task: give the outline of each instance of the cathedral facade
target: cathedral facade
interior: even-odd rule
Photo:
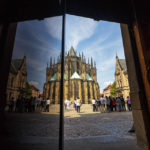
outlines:
[[[99,90],[99,86],[97,80],[97,78],[96,63],[93,63],[92,57],[90,63],[88,58],[88,63],[86,63],[86,59],[84,55],[77,55],[73,47],[71,47],[69,51],[65,55],[65,65],[64,84],[64,100],[71,100],[72,102],[79,97],[82,101],[84,103],[91,103],[91,102],[93,98],[98,99],[100,91]],[[46,69],[46,81],[44,85],[43,92],[43,96],[46,100],[48,98],[50,99],[52,103],[59,103],[60,97],[60,90],[61,70],[61,63],[60,58],[58,58],[56,63],[52,63],[52,58],[50,58],[50,64]]]

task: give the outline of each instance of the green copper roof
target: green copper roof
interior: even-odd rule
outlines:
[[[57,78],[56,73],[55,73],[51,79],[48,81],[56,81]],[[64,80],[66,80],[66,74],[64,74]]]
[[[78,74],[77,72],[74,72],[70,79],[81,79],[81,78]]]
[[[90,81],[94,81],[93,80],[88,73],[87,75],[86,73],[86,80]]]
[[[56,72],[54,75],[50,80],[51,81],[55,81],[56,79]]]

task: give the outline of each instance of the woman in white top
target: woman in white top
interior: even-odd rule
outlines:
[[[79,96],[76,101],[77,112],[80,112],[80,108],[81,102],[79,98]]]

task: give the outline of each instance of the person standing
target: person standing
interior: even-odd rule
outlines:
[[[64,103],[64,109],[67,110],[67,106],[68,100],[65,100]]]
[[[122,111],[126,111],[125,104],[125,102],[123,96],[121,96],[120,100],[121,98],[121,105]]]
[[[50,99],[48,98],[47,97],[46,104],[46,112],[49,112],[50,103]]]
[[[72,106],[76,109],[74,110],[77,110],[76,105],[76,100],[74,100],[74,105]]]
[[[37,111],[41,111],[41,101],[42,101],[40,97],[40,95],[37,99]]]
[[[96,99],[96,111],[100,111],[100,103],[101,105],[100,100],[99,98],[97,101]]]
[[[101,113],[104,113],[105,111],[105,100],[103,96],[100,98],[101,106],[100,104],[100,109]]]
[[[76,101],[77,111],[78,112],[80,112],[80,108],[81,102],[79,98],[79,96]]]
[[[120,97],[116,97],[116,103],[117,111],[120,112],[121,112],[121,102]]]
[[[131,111],[131,101],[128,95],[127,98],[127,106],[129,111]]]
[[[106,102],[107,108],[107,112],[110,112],[110,100],[106,95]]]
[[[113,111],[115,110],[116,112],[116,99],[114,98],[112,99]]]
[[[93,108],[93,112],[97,111],[96,110],[96,101],[94,97],[92,101]]]
[[[70,103],[71,104],[69,100],[67,100],[67,109],[68,111],[70,107]]]
[[[41,111],[43,111],[41,112],[46,111],[46,107],[45,109],[46,106],[46,102],[43,98],[41,102],[41,108],[42,106]]]
[[[14,97],[12,97],[9,103],[9,112],[13,112],[14,106],[15,100],[14,102]]]
[[[113,109],[112,98],[109,96],[110,104],[110,110],[112,113]]]

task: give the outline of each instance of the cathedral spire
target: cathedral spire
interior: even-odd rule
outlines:
[[[52,57],[50,57],[50,67],[52,67]]]
[[[69,56],[76,56],[76,53],[72,45],[68,53]]]
[[[81,59],[81,55],[79,51],[79,56]]]
[[[54,59],[54,66],[55,64],[55,57]]]
[[[96,69],[96,62],[94,60],[94,66]]]
[[[89,63],[89,56],[88,58],[88,65]]]
[[[116,59],[118,59],[118,56],[116,51]]]
[[[93,69],[93,60],[91,56],[91,66]]]
[[[82,61],[83,63],[84,56],[82,51]]]
[[[86,58],[84,56],[84,63],[86,63]]]
[[[57,63],[59,63],[59,55],[57,58]]]

